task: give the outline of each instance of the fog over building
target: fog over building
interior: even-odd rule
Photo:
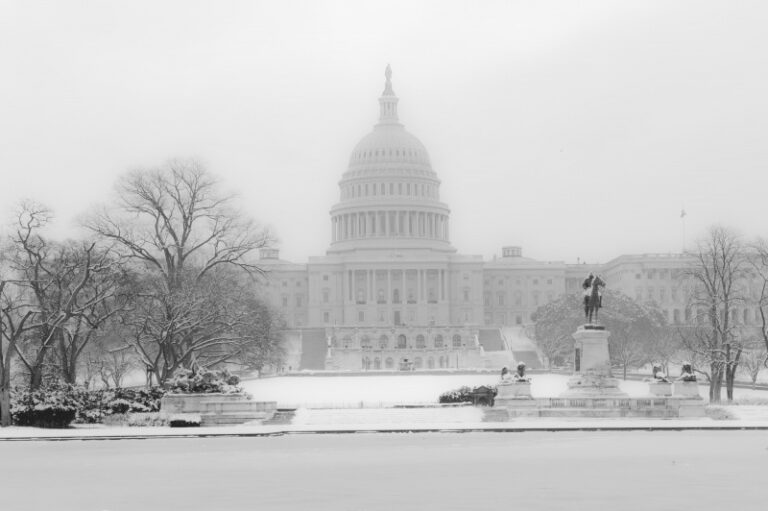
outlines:
[[[440,200],[440,181],[423,144],[400,123],[391,70],[387,65],[385,87],[379,99],[379,119],[373,130],[357,143],[339,183],[339,201],[330,208],[330,245],[324,256],[311,257],[305,265],[281,260],[277,249],[262,250],[260,264],[268,272],[267,295],[271,303],[283,313],[289,329],[287,369],[386,370],[406,368],[416,369],[497,368],[521,359],[534,366],[539,362],[532,342],[523,333],[536,308],[566,293],[580,292],[582,279],[591,271],[601,273],[610,287],[641,301],[655,301],[670,322],[685,321],[685,294],[679,291],[679,272],[691,261],[681,254],[622,255],[602,265],[568,264],[562,261],[540,261],[525,257],[520,246],[502,246],[500,256],[486,261],[479,255],[459,254],[450,242],[450,206]],[[504,238],[506,222],[525,222],[521,219],[496,219],[500,239]]]

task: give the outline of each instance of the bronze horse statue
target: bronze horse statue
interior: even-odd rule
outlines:
[[[590,324],[593,323],[593,314],[594,316],[594,321],[596,322],[598,318],[598,309],[601,308],[601,299],[600,288],[605,288],[605,283],[599,276],[595,276],[592,281],[590,293],[588,299],[585,304],[585,318]]]

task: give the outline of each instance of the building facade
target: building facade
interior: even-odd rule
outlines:
[[[356,144],[339,184],[339,200],[330,210],[330,244],[325,256],[311,257],[305,265],[281,260],[276,249],[262,250],[260,264],[268,273],[267,297],[274,307],[282,311],[289,329],[287,369],[367,370],[493,368],[511,364],[516,359],[535,360],[533,344],[521,334],[536,308],[566,293],[581,291],[581,282],[589,271],[601,272],[611,287],[638,299],[656,301],[671,322],[686,321],[685,295],[676,277],[690,261],[680,254],[623,255],[603,265],[567,264],[562,261],[539,261],[524,257],[520,246],[503,247],[500,256],[485,262],[481,256],[458,254],[450,239],[450,207],[440,199],[440,182],[423,144],[400,124],[397,99],[391,81],[391,70],[387,67],[384,91],[379,99],[379,120],[372,131]]]

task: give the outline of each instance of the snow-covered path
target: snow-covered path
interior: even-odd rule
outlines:
[[[0,472],[0,492],[3,496],[3,509],[18,511],[43,509],[72,510],[254,510],[375,510],[409,509],[470,510],[508,508],[533,510],[654,509],[736,509],[743,511],[763,509],[766,491],[761,477],[768,462],[768,433],[749,431],[688,432],[633,432],[416,434],[304,435],[269,438],[242,438],[153,440],[110,442],[46,442],[0,443]]]

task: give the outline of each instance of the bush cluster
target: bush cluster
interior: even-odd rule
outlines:
[[[130,413],[149,413],[158,412],[160,408],[160,400],[165,393],[164,389],[157,387],[146,389],[116,389],[90,390],[83,387],[57,383],[53,383],[34,390],[19,388],[13,390],[11,411],[14,422],[18,425],[57,428],[66,428],[73,422],[90,424],[103,423],[106,417]]]
[[[47,428],[65,428],[75,419],[78,408],[78,403],[69,386],[53,384],[46,387],[34,390],[24,389],[16,389],[11,396],[11,414],[15,423],[22,426],[31,426]]]
[[[471,393],[480,388],[476,387],[463,386],[451,391],[445,392],[439,396],[439,403],[453,403],[472,402],[473,400]],[[496,389],[492,387],[494,397],[496,394]]]
[[[242,389],[239,385],[240,381],[239,377],[231,374],[225,370],[216,371],[206,370],[195,372],[188,370],[178,371],[168,386],[168,391],[174,394],[197,393],[222,393],[226,394],[241,393]]]

